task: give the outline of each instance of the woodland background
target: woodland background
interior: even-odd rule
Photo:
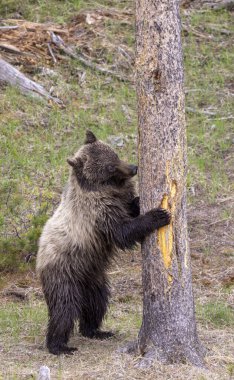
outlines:
[[[60,100],[59,104],[41,97],[25,96],[19,90],[4,83],[0,83],[0,116],[1,120],[0,149],[1,174],[0,189],[0,303],[0,379],[35,379],[40,365],[49,365],[53,379],[155,379],[155,373],[158,379],[231,379],[234,374],[234,287],[233,244],[234,228],[232,220],[233,212],[233,86],[233,3],[229,1],[183,1],[181,9],[184,58],[189,170],[187,183],[189,208],[189,232],[193,271],[193,278],[199,334],[207,352],[206,359],[208,370],[197,369],[190,366],[155,364],[153,368],[137,368],[137,358],[117,351],[127,342],[137,336],[141,323],[142,294],[141,287],[141,261],[139,248],[121,256],[111,269],[112,299],[105,326],[116,332],[116,337],[105,342],[91,341],[75,334],[73,338],[78,347],[78,353],[72,357],[53,357],[45,351],[44,340],[47,318],[46,307],[34,269],[38,238],[45,222],[57,205],[68,174],[66,160],[82,144],[86,128],[90,129],[115,149],[121,157],[133,163],[137,161],[137,118],[134,69],[134,2],[117,0],[110,1],[54,0],[26,0],[22,3],[11,0],[2,0],[0,6],[0,57],[46,88],[49,93]],[[53,43],[56,36],[61,38],[60,44]]]

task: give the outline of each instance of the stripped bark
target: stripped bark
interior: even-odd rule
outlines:
[[[38,97],[38,96],[43,97],[56,103],[63,106],[63,102],[59,99],[50,95],[49,92],[47,92],[43,86],[35,82],[28,78],[18,70],[14,67],[2,59],[0,59],[0,82],[9,84],[13,86],[16,86],[23,93]]]
[[[167,363],[188,361],[198,366],[203,366],[203,351],[197,335],[195,318],[187,228],[186,203],[186,143],[182,55],[180,31],[179,2],[175,0],[136,0],[136,60],[139,130],[139,165],[141,212],[144,213],[153,208],[159,206],[171,210],[172,220],[170,225],[162,228],[146,239],[142,245],[143,267],[143,320],[138,341],[140,352],[148,358],[156,358]]]

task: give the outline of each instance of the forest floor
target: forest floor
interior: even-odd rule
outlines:
[[[140,250],[122,254],[110,270],[112,297],[104,328],[113,330],[116,336],[103,342],[82,338],[76,330],[70,342],[79,348],[73,357],[54,357],[46,351],[44,341],[47,319],[46,307],[34,269],[37,240],[43,225],[58,203],[68,172],[66,160],[82,143],[86,129],[92,129],[98,137],[110,143],[122,158],[133,163],[137,162],[136,147],[137,125],[136,98],[134,84],[134,1],[105,0],[93,2],[71,0],[64,2],[56,0],[49,1],[25,0],[21,6],[14,1],[2,0],[0,7],[0,26],[12,25],[18,27],[6,33],[0,29],[0,52],[3,58],[44,86],[64,102],[62,107],[42,99],[23,95],[16,89],[5,85],[0,87],[0,113],[1,119],[0,158],[2,179],[0,183],[0,199],[2,206],[0,213],[0,380],[36,379],[40,365],[47,365],[51,371],[51,380],[94,379],[231,379],[234,375],[234,293],[233,158],[233,93],[234,89],[233,70],[233,15],[229,9],[191,8],[182,9],[189,172],[188,176],[189,230],[195,300],[199,334],[206,351],[206,369],[198,369],[186,364],[166,366],[156,362],[149,369],[137,367],[138,357],[121,353],[120,348],[136,338],[141,325],[142,303]],[[84,59],[85,63],[62,52],[49,40],[51,28],[76,55]],[[48,48],[48,43],[54,53],[56,64]],[[100,72],[99,67],[104,68],[105,74]]]

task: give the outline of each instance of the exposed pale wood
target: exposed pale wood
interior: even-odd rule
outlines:
[[[43,86],[33,81],[27,77],[22,73],[14,67],[2,59],[0,57],[0,82],[10,84],[10,85],[18,87],[20,91],[27,94],[32,94],[30,95],[39,97],[37,96],[43,97],[56,103],[60,105],[64,104],[63,103],[60,99],[57,98],[52,96],[47,92]]]
[[[175,0],[136,0],[136,58],[139,134],[139,183],[142,214],[158,206],[171,210],[172,220],[170,225],[162,228],[146,239],[142,245],[143,269],[142,279],[143,283],[143,320],[138,341],[140,351],[145,357],[148,362],[156,358],[166,363],[189,361],[198,366],[203,366],[203,351],[197,335],[195,317],[190,264],[190,256],[188,240],[186,202],[186,135],[185,126],[184,85],[179,8],[179,2]]]

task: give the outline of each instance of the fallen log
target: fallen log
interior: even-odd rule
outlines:
[[[35,97],[42,97],[54,102],[59,105],[63,105],[63,102],[58,98],[51,96],[49,92],[41,85],[35,82],[28,78],[22,73],[10,64],[0,58],[0,82],[9,84],[18,88],[21,92],[25,94],[29,94]]]

